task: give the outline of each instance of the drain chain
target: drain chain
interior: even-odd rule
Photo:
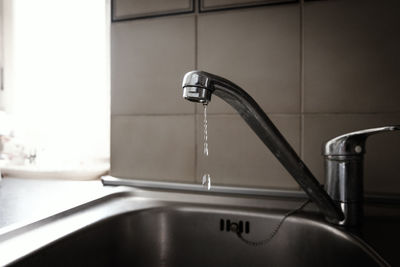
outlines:
[[[256,247],[259,246],[265,245],[270,242],[277,233],[282,225],[286,219],[287,218],[292,215],[301,210],[311,202],[311,200],[307,199],[301,206],[293,210],[286,213],[279,222],[267,238],[264,239],[259,241],[252,241],[245,238],[239,230],[236,231],[236,233],[240,240],[241,240],[248,245]]]

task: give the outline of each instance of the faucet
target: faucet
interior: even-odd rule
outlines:
[[[325,174],[326,180],[325,187],[328,194],[341,209],[344,214],[344,219],[338,223],[341,225],[354,226],[361,224],[363,216],[363,160],[365,152],[365,145],[367,137],[374,134],[392,131],[396,131],[400,130],[400,126],[388,126],[363,130],[349,133],[336,137],[328,141],[324,146],[323,153],[325,160]]]
[[[286,169],[330,222],[340,222],[344,220],[344,215],[338,204],[330,197],[287,141],[252,97],[249,95],[240,87],[228,80],[210,73],[199,71],[192,71],[185,74],[182,85],[183,89],[183,97],[188,100],[199,103],[208,104],[211,100],[212,93],[221,98],[234,108]]]
[[[192,71],[185,74],[182,85],[183,89],[183,97],[189,101],[206,104],[210,102],[213,94],[221,98],[235,109],[291,175],[324,215],[328,222],[343,226],[356,226],[360,223],[362,216],[362,200],[363,196],[362,181],[362,164],[366,137],[377,132],[399,130],[400,126],[393,126],[366,130],[343,135],[329,141],[326,145],[324,150],[327,180],[325,190],[280,132],[253,98],[237,85],[226,79],[213,74],[202,71]]]

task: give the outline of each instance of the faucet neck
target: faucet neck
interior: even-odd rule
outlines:
[[[183,83],[183,88],[192,87],[204,88],[222,99],[234,108],[286,169],[300,186],[316,204],[324,215],[332,221],[341,221],[343,218],[343,213],[337,204],[333,202],[329,195],[326,193],[320,184],[297,154],[254,99],[241,88],[227,79],[206,72],[198,71],[193,71],[186,74]],[[201,99],[196,101],[201,102]]]

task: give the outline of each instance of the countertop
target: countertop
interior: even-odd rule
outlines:
[[[60,180],[50,180],[10,178],[3,178],[0,182],[0,232],[6,229],[20,226],[55,214],[109,194],[115,191],[115,187],[104,187],[100,180],[84,181]]]

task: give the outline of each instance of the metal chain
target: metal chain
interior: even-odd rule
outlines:
[[[242,233],[241,233],[238,228],[236,233],[240,240],[241,240],[245,243],[251,246],[260,246],[265,245],[270,242],[277,233],[284,222],[288,217],[301,210],[312,201],[308,198],[301,206],[293,210],[286,213],[282,218],[277,225],[269,235],[268,237],[262,240],[258,241],[253,241],[249,240],[242,236]]]

